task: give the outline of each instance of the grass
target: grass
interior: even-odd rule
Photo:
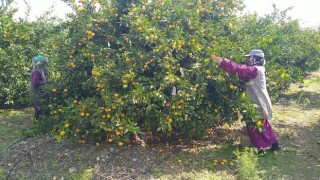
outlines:
[[[0,110],[0,137],[1,141],[0,146],[0,153],[4,151],[9,147],[16,142],[24,138],[29,136],[29,132],[31,125],[32,127],[30,120],[30,113],[31,115],[30,109],[26,108],[28,109],[14,110]]]
[[[302,89],[295,85],[285,94],[280,102],[274,103],[274,118],[270,123],[274,128],[282,147],[282,151],[254,157],[250,151],[240,148],[237,134],[229,128],[220,129],[212,136],[208,136],[201,140],[173,145],[177,149],[171,149],[165,144],[152,145],[146,148],[130,147],[125,151],[112,159],[111,157],[119,150],[115,145],[103,144],[98,147],[90,144],[80,145],[71,140],[65,140],[61,142],[51,142],[34,151],[33,156],[24,157],[11,174],[13,179],[67,179],[79,179],[86,180],[93,179],[97,176],[106,177],[110,179],[118,179],[124,171],[138,179],[209,179],[245,179],[246,174],[257,174],[247,179],[318,179],[320,175],[320,91],[320,73],[316,73],[308,78]],[[17,110],[0,110],[0,179],[5,179],[9,163],[13,164],[20,156],[16,154],[16,150],[25,150],[23,146],[15,143],[22,139],[32,136],[32,125],[31,120],[32,108]],[[31,146],[45,137],[28,138]],[[165,150],[159,154],[159,149]],[[73,168],[76,172],[70,172]],[[146,168],[146,172],[140,171]]]
[[[226,172],[217,172],[215,173],[211,171],[207,170],[202,170],[200,171],[194,171],[178,173],[179,174],[173,175],[169,174],[161,176],[159,179],[163,180],[178,179],[193,179],[210,180],[218,180],[225,179],[232,180],[236,178],[231,175],[230,175]]]
[[[82,171],[78,174],[75,174],[71,176],[71,179],[84,180],[90,180],[94,178],[94,176],[95,170],[93,168],[90,168],[86,169],[80,170]]]

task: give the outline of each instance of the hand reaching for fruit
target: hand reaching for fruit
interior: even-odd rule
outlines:
[[[219,65],[223,59],[222,58],[215,55],[212,55],[210,58],[212,62],[217,63]]]

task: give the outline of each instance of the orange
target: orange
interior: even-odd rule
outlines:
[[[80,13],[84,12],[86,10],[82,7],[78,7],[80,8],[77,8],[77,12]]]
[[[170,123],[172,123],[172,118],[167,118],[167,122]]]
[[[111,112],[111,109],[110,108],[106,108],[105,111],[107,112]]]
[[[121,142],[118,142],[119,147],[120,146],[123,146],[123,142],[119,141]]]
[[[223,2],[218,2],[218,4],[216,4],[220,7],[222,7],[226,4]]]
[[[80,116],[84,117],[85,115],[86,114],[82,112],[81,114],[80,112]]]
[[[65,131],[60,131],[59,135],[60,133],[60,136],[64,136],[65,135]]]
[[[90,113],[86,113],[86,116],[89,117],[90,115]]]
[[[57,92],[57,90],[58,89],[54,88],[51,90],[53,93]]]
[[[257,123],[258,128],[259,127],[262,127],[263,125],[261,121],[259,120]]]
[[[65,123],[64,126],[64,128],[68,128],[70,126],[69,123]]]

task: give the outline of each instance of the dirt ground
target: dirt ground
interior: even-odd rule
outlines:
[[[82,174],[88,174],[95,179],[154,179],[153,172],[155,169],[163,170],[167,173],[173,173],[185,171],[193,169],[192,166],[201,162],[196,162],[200,157],[190,157],[189,153],[181,156],[188,156],[183,158],[184,163],[191,159],[188,165],[182,165],[177,157],[187,151],[201,152],[203,148],[220,144],[227,139],[232,139],[236,131],[232,130],[216,129],[214,133],[208,132],[208,136],[202,140],[185,142],[183,140],[171,142],[158,142],[149,144],[145,147],[134,145],[126,147],[121,147],[107,143],[97,146],[93,144],[79,144],[71,139],[67,139],[61,142],[55,142],[53,137],[36,137],[23,140],[8,148],[1,156],[1,167],[7,170],[5,173],[9,179],[81,179]],[[90,172],[83,172],[85,170]]]
[[[0,154],[0,178],[7,179],[120,179],[170,179],[198,179],[194,176],[183,176],[183,173],[207,170],[212,171],[216,174],[227,173],[231,179],[237,179],[236,166],[231,165],[215,167],[211,164],[213,159],[226,159],[229,163],[235,160],[233,153],[239,146],[239,126],[223,126],[215,129],[209,129],[204,139],[191,141],[179,140],[171,142],[163,142],[149,143],[146,147],[136,146],[119,147],[111,144],[103,143],[98,146],[94,144],[80,144],[70,139],[66,139],[61,142],[55,142],[53,137],[46,137],[42,136],[24,139],[14,139]],[[262,179],[320,179],[320,73],[316,73],[309,76],[302,90],[297,87],[300,85],[293,85],[291,90],[287,92],[279,102],[274,104],[274,117],[271,123],[277,134],[282,150],[275,155],[269,155],[259,159],[259,168],[265,172]],[[12,132],[20,127],[32,126],[29,120],[22,121],[14,120]],[[0,137],[0,141],[6,141],[12,137],[8,136]],[[26,111],[27,117],[31,118],[31,111]],[[2,121],[1,126],[7,125]]]

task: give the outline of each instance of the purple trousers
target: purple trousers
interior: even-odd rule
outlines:
[[[247,125],[247,131],[251,141],[251,143],[254,147],[259,148],[265,148],[269,146],[270,146],[276,142],[277,142],[277,139],[273,131],[272,132],[272,128],[267,119],[263,119],[262,121],[263,125],[262,132],[261,132],[257,129],[255,129]]]
[[[34,100],[33,103],[34,111],[34,115],[33,113],[34,117],[35,118],[37,118],[35,119],[39,118],[40,114],[41,114],[39,104],[39,100]]]

